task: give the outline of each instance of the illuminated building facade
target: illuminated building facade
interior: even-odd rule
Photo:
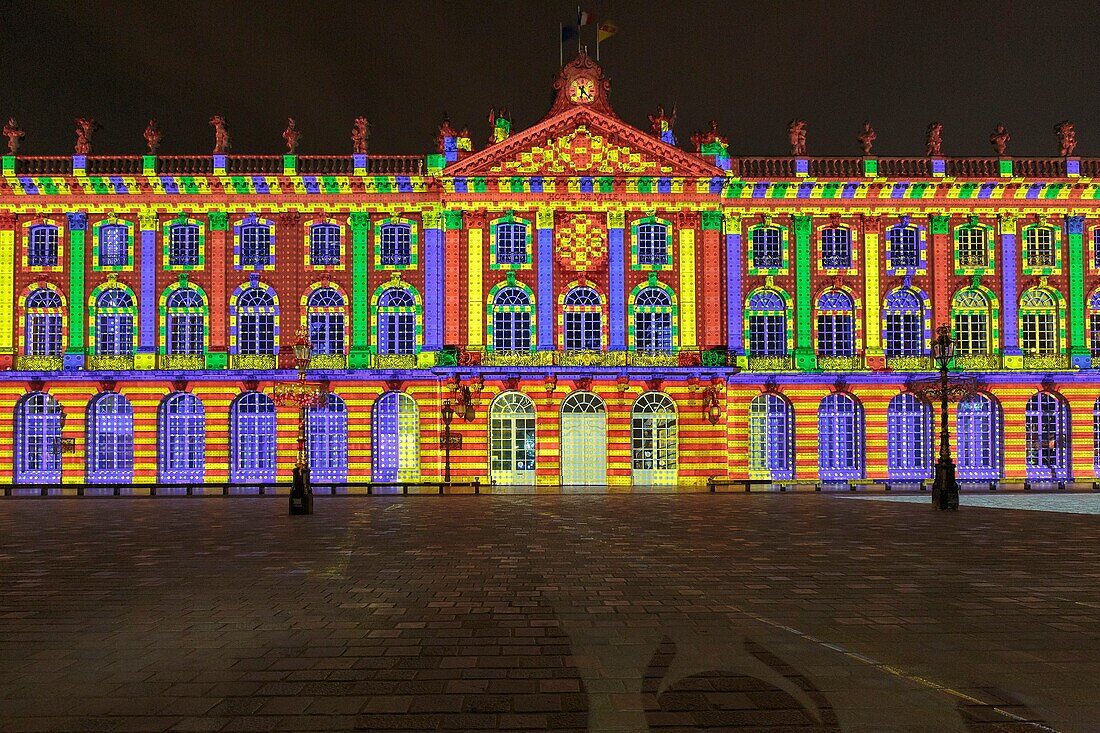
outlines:
[[[972,158],[943,158],[931,144],[927,157],[891,158],[861,157],[807,157],[804,126],[793,125],[791,157],[735,157],[715,128],[692,136],[694,153],[677,147],[663,112],[645,132],[615,116],[601,69],[583,55],[562,69],[553,106],[542,122],[519,132],[499,118],[484,150],[444,123],[437,152],[425,157],[366,154],[362,121],[355,155],[4,157],[0,193],[0,403],[8,417],[0,422],[5,478],[17,485],[133,484],[228,483],[243,486],[290,480],[298,416],[271,400],[274,384],[294,378],[293,341],[304,328],[314,348],[309,378],[323,382],[329,400],[307,416],[312,478],[357,493],[366,482],[440,481],[448,454],[452,479],[528,485],[702,485],[709,479],[914,482],[933,475],[933,411],[909,385],[934,369],[928,347],[935,325],[950,323],[959,346],[954,368],[979,380],[979,390],[952,409],[951,434],[963,481],[1093,479],[1100,459],[1100,379],[1092,369],[1100,341],[1100,159],[1006,157]],[[456,409],[449,451],[442,446],[444,401]]]

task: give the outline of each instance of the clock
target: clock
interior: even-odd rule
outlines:
[[[593,102],[595,98],[596,85],[593,79],[585,77],[579,77],[574,79],[569,83],[567,91],[569,100],[574,103],[579,104],[587,104]]]

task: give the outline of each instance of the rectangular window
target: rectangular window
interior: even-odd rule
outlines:
[[[110,225],[101,227],[99,234],[99,266],[104,267],[124,267],[128,265],[128,229],[123,226]]]
[[[340,262],[340,228],[334,225],[316,225],[311,228],[310,235],[310,263],[314,266],[338,266]]]
[[[641,265],[662,266],[669,264],[668,252],[667,229],[664,225],[652,224],[646,224],[638,226],[638,260]]]
[[[253,314],[248,313],[239,315],[239,337],[238,354],[253,354],[270,355],[274,354],[274,314]]]
[[[852,266],[852,257],[850,232],[846,229],[833,228],[821,230],[821,246],[822,268],[829,269],[848,268]]]
[[[38,314],[29,315],[28,320],[26,351],[27,355],[50,356],[60,356],[62,339],[62,316],[57,314]]]
[[[787,355],[786,318],[781,314],[771,314],[767,315],[749,315],[749,347],[751,355],[762,356],[783,356]]]
[[[496,230],[496,260],[498,265],[518,265],[527,264],[528,260],[527,247],[527,230],[525,225],[519,224],[499,224]]]
[[[888,239],[890,250],[890,263],[892,268],[915,268],[920,266],[920,257],[918,231],[915,227],[896,227],[889,230]]]
[[[1025,238],[1025,254],[1028,267],[1054,267],[1056,263],[1056,256],[1054,230],[1047,227],[1037,227],[1027,230]]]
[[[818,326],[818,354],[822,356],[854,356],[854,326],[852,316],[845,314],[840,315],[826,314],[821,314],[817,316]]]
[[[752,243],[753,267],[759,269],[776,269],[782,267],[782,256],[781,233],[780,229],[775,227],[752,229]]]
[[[195,225],[175,225],[169,228],[169,256],[170,266],[195,266],[199,264],[199,227]]]
[[[565,331],[564,338],[566,351],[579,351],[584,350],[599,351],[602,343],[601,327],[602,323],[601,312],[567,312],[564,316],[564,322]]]
[[[636,350],[646,352],[668,352],[672,350],[672,339],[671,335],[672,321],[672,313],[660,312],[637,312],[635,318],[635,334]]]
[[[924,349],[923,344],[924,340],[923,327],[920,316],[912,313],[888,313],[885,318],[885,356],[892,357],[921,356]]]
[[[956,341],[956,351],[958,355],[963,356],[988,354],[990,346],[988,331],[988,322],[986,314],[980,313],[959,313],[954,316],[954,330]]]
[[[31,229],[29,238],[28,251],[28,265],[38,267],[56,267],[58,263],[58,231],[56,227],[50,226],[36,226]]]
[[[270,227],[259,225],[244,226],[241,233],[241,250],[240,257],[242,266],[260,268],[272,265],[271,249],[272,239]]]
[[[978,227],[966,227],[957,230],[957,248],[958,266],[962,268],[978,268],[988,266],[988,253],[986,235],[986,231]]]
[[[203,350],[204,333],[203,335],[204,317],[200,314],[169,314],[169,321],[167,353],[171,355],[201,355]]]
[[[390,225],[382,227],[381,236],[381,264],[385,266],[405,266],[411,264],[411,228],[407,226],[398,226]]]
[[[1049,313],[1026,313],[1021,317],[1022,325],[1021,343],[1026,354],[1051,355],[1057,353],[1055,314]]]

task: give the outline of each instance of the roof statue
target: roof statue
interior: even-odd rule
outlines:
[[[443,153],[448,152],[448,141],[453,141],[457,139],[457,132],[453,127],[449,119],[445,113],[444,118],[435,137],[438,152]]]
[[[367,152],[370,133],[370,125],[368,119],[364,116],[359,116],[354,119],[351,137],[353,144],[353,153],[358,154],[366,154]]]
[[[1004,156],[1007,144],[1011,140],[1011,136],[1003,124],[998,124],[990,136],[990,142],[993,146],[998,157]]]
[[[790,122],[788,126],[788,133],[791,152],[791,156],[802,156],[806,155],[806,122],[799,119],[795,119]]]
[[[716,120],[712,119],[709,123],[709,130],[705,131],[696,131],[690,136],[690,140],[696,152],[704,154],[711,154],[728,155],[728,139],[718,133],[718,124]]]
[[[865,122],[856,140],[860,143],[863,156],[870,156],[874,142],[877,138],[877,134],[869,122]]]
[[[648,115],[652,133],[657,137],[667,144],[676,145],[677,143],[673,130],[676,120],[676,108],[674,104],[671,114],[666,116],[663,106],[659,104],[655,115]]]
[[[511,120],[506,108],[503,107],[498,110],[492,106],[489,111],[488,120],[491,128],[489,144],[494,144],[502,142],[509,137],[511,130]]]
[[[288,124],[282,135],[286,145],[287,150],[287,154],[292,155],[296,154],[297,149],[301,136],[301,132],[297,129],[295,120],[292,118],[288,118]]]
[[[942,155],[941,149],[942,147],[942,131],[943,127],[942,123],[936,122],[929,123],[926,133],[926,155],[930,157],[938,157]]]
[[[75,120],[76,128],[76,141],[74,147],[74,152],[78,155],[88,155],[91,151],[91,143],[93,135],[95,131],[102,128],[93,118],[78,118]]]
[[[155,119],[150,119],[144,131],[144,137],[148,150],[148,155],[156,155],[162,138],[162,134]]]
[[[1074,123],[1067,121],[1062,121],[1055,126],[1054,131],[1059,140],[1060,150],[1059,154],[1063,157],[1073,156],[1077,143],[1075,128]]]
[[[8,141],[8,155],[16,155],[22,139],[25,137],[25,133],[19,126],[14,118],[9,118],[3,129],[3,133]]]
[[[213,151],[214,154],[226,154],[231,145],[226,122],[223,116],[219,114],[215,114],[210,120],[210,124],[215,128],[215,143]]]

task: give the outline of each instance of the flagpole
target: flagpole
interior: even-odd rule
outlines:
[[[580,12],[581,14],[581,6],[577,5],[577,21],[578,25],[577,30],[578,30],[577,35],[578,42],[577,47],[578,56],[581,51],[581,31],[580,33],[581,25],[580,23],[581,19]]]
[[[562,46],[563,24],[559,21],[559,63],[558,67],[561,68],[563,65],[563,53]]]

